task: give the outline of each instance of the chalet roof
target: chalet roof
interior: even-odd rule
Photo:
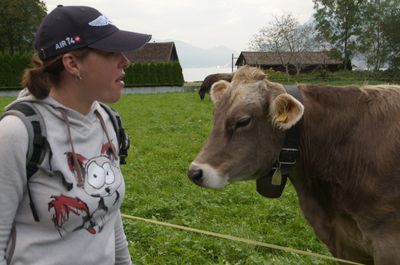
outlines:
[[[128,58],[133,62],[164,62],[179,61],[177,53],[174,42],[152,42],[148,43],[142,48],[133,52],[128,53]]]
[[[291,53],[287,52],[281,53],[284,62],[288,61],[292,62],[300,60],[303,65],[309,65],[332,64],[342,64],[342,61],[333,59],[328,56],[328,52],[322,51],[315,52],[309,52]],[[245,64],[252,65],[282,65],[281,59],[278,53],[274,52],[252,52],[242,51],[235,64],[236,66]],[[289,57],[292,56],[292,58]]]

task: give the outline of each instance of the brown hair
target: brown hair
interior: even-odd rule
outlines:
[[[31,62],[31,67],[25,69],[22,79],[21,83],[23,87],[27,87],[30,93],[40,100],[48,96],[52,85],[58,85],[61,80],[61,73],[64,69],[64,67],[62,59],[64,54],[42,61],[39,57],[37,53],[35,52],[32,57]],[[69,52],[79,59],[82,59],[88,55],[89,49],[87,48],[77,50]]]

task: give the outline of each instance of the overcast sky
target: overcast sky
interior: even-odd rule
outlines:
[[[277,16],[289,13],[293,15],[302,23],[310,19],[313,13],[313,5],[312,0],[44,0],[49,12],[59,4],[68,5],[85,5],[94,7],[108,17],[115,25],[121,29],[151,34],[155,40],[163,40],[167,39],[180,40],[204,49],[219,46],[225,46],[239,52],[247,49],[251,37],[270,22],[273,15]]]

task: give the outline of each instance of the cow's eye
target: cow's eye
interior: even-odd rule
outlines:
[[[249,116],[245,116],[241,118],[236,122],[235,127],[235,129],[237,129],[242,127],[246,127],[251,121],[251,117]]]

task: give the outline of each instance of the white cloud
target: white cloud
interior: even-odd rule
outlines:
[[[181,40],[202,48],[209,48],[223,45],[239,52],[247,48],[250,38],[261,28],[269,23],[274,15],[280,15],[284,13],[291,13],[302,23],[308,20],[313,15],[313,7],[312,0],[282,0],[278,1],[272,0],[164,0],[44,0],[50,12],[59,4],[68,5],[86,5],[91,6],[99,10],[121,29],[152,34],[154,39],[174,39]]]

